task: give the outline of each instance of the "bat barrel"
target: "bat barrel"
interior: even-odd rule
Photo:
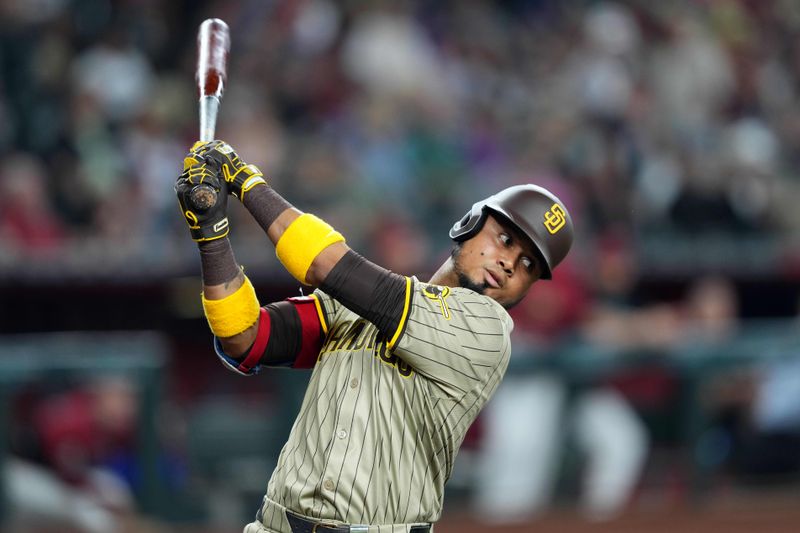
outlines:
[[[215,96],[219,99],[222,95],[227,75],[227,59],[230,47],[229,29],[226,23],[219,19],[207,19],[201,25],[198,31],[197,41],[198,51],[198,59],[196,71],[196,79],[201,98],[205,96]]]

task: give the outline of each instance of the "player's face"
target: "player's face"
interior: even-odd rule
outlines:
[[[453,254],[454,267],[461,286],[466,287],[491,297],[506,308],[510,308],[523,298],[532,284],[541,276],[542,270],[540,262],[529,240],[512,226],[502,222],[490,215],[480,231],[470,239],[462,243]]]

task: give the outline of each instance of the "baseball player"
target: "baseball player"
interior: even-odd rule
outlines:
[[[510,355],[509,335],[513,325],[506,310],[522,299],[536,279],[550,279],[553,268],[565,258],[573,239],[573,224],[563,204],[547,190],[533,185],[516,185],[477,203],[449,232],[455,243],[451,256],[427,282],[395,274],[361,257],[348,247],[343,236],[320,218],[297,210],[268,185],[257,167],[245,164],[225,142],[195,143],[174,188],[192,236],[199,246],[203,286],[202,300],[218,357],[229,370],[248,376],[273,367],[313,368],[302,406],[270,480],[255,520],[244,528],[245,533],[429,532],[441,515],[445,485],[466,432],[503,377]],[[269,237],[283,266],[302,284],[316,288],[311,295],[260,306],[251,284],[236,261],[228,239],[227,194],[239,199]],[[216,203],[202,212],[192,207],[191,190],[202,182],[217,191]]]

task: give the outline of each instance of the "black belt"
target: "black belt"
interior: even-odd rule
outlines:
[[[293,533],[367,533],[369,525],[341,525],[339,526],[327,525],[313,521],[287,511],[286,516]],[[416,525],[409,528],[409,533],[430,533],[430,525]]]

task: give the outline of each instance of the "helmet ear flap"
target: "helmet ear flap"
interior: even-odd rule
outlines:
[[[480,203],[474,205],[472,209],[453,225],[449,233],[450,237],[457,242],[459,242],[467,240],[480,230],[487,215],[483,205]]]
[[[468,224],[470,220],[471,216],[471,213],[467,213],[458,221],[453,229],[457,233],[462,231]]]

